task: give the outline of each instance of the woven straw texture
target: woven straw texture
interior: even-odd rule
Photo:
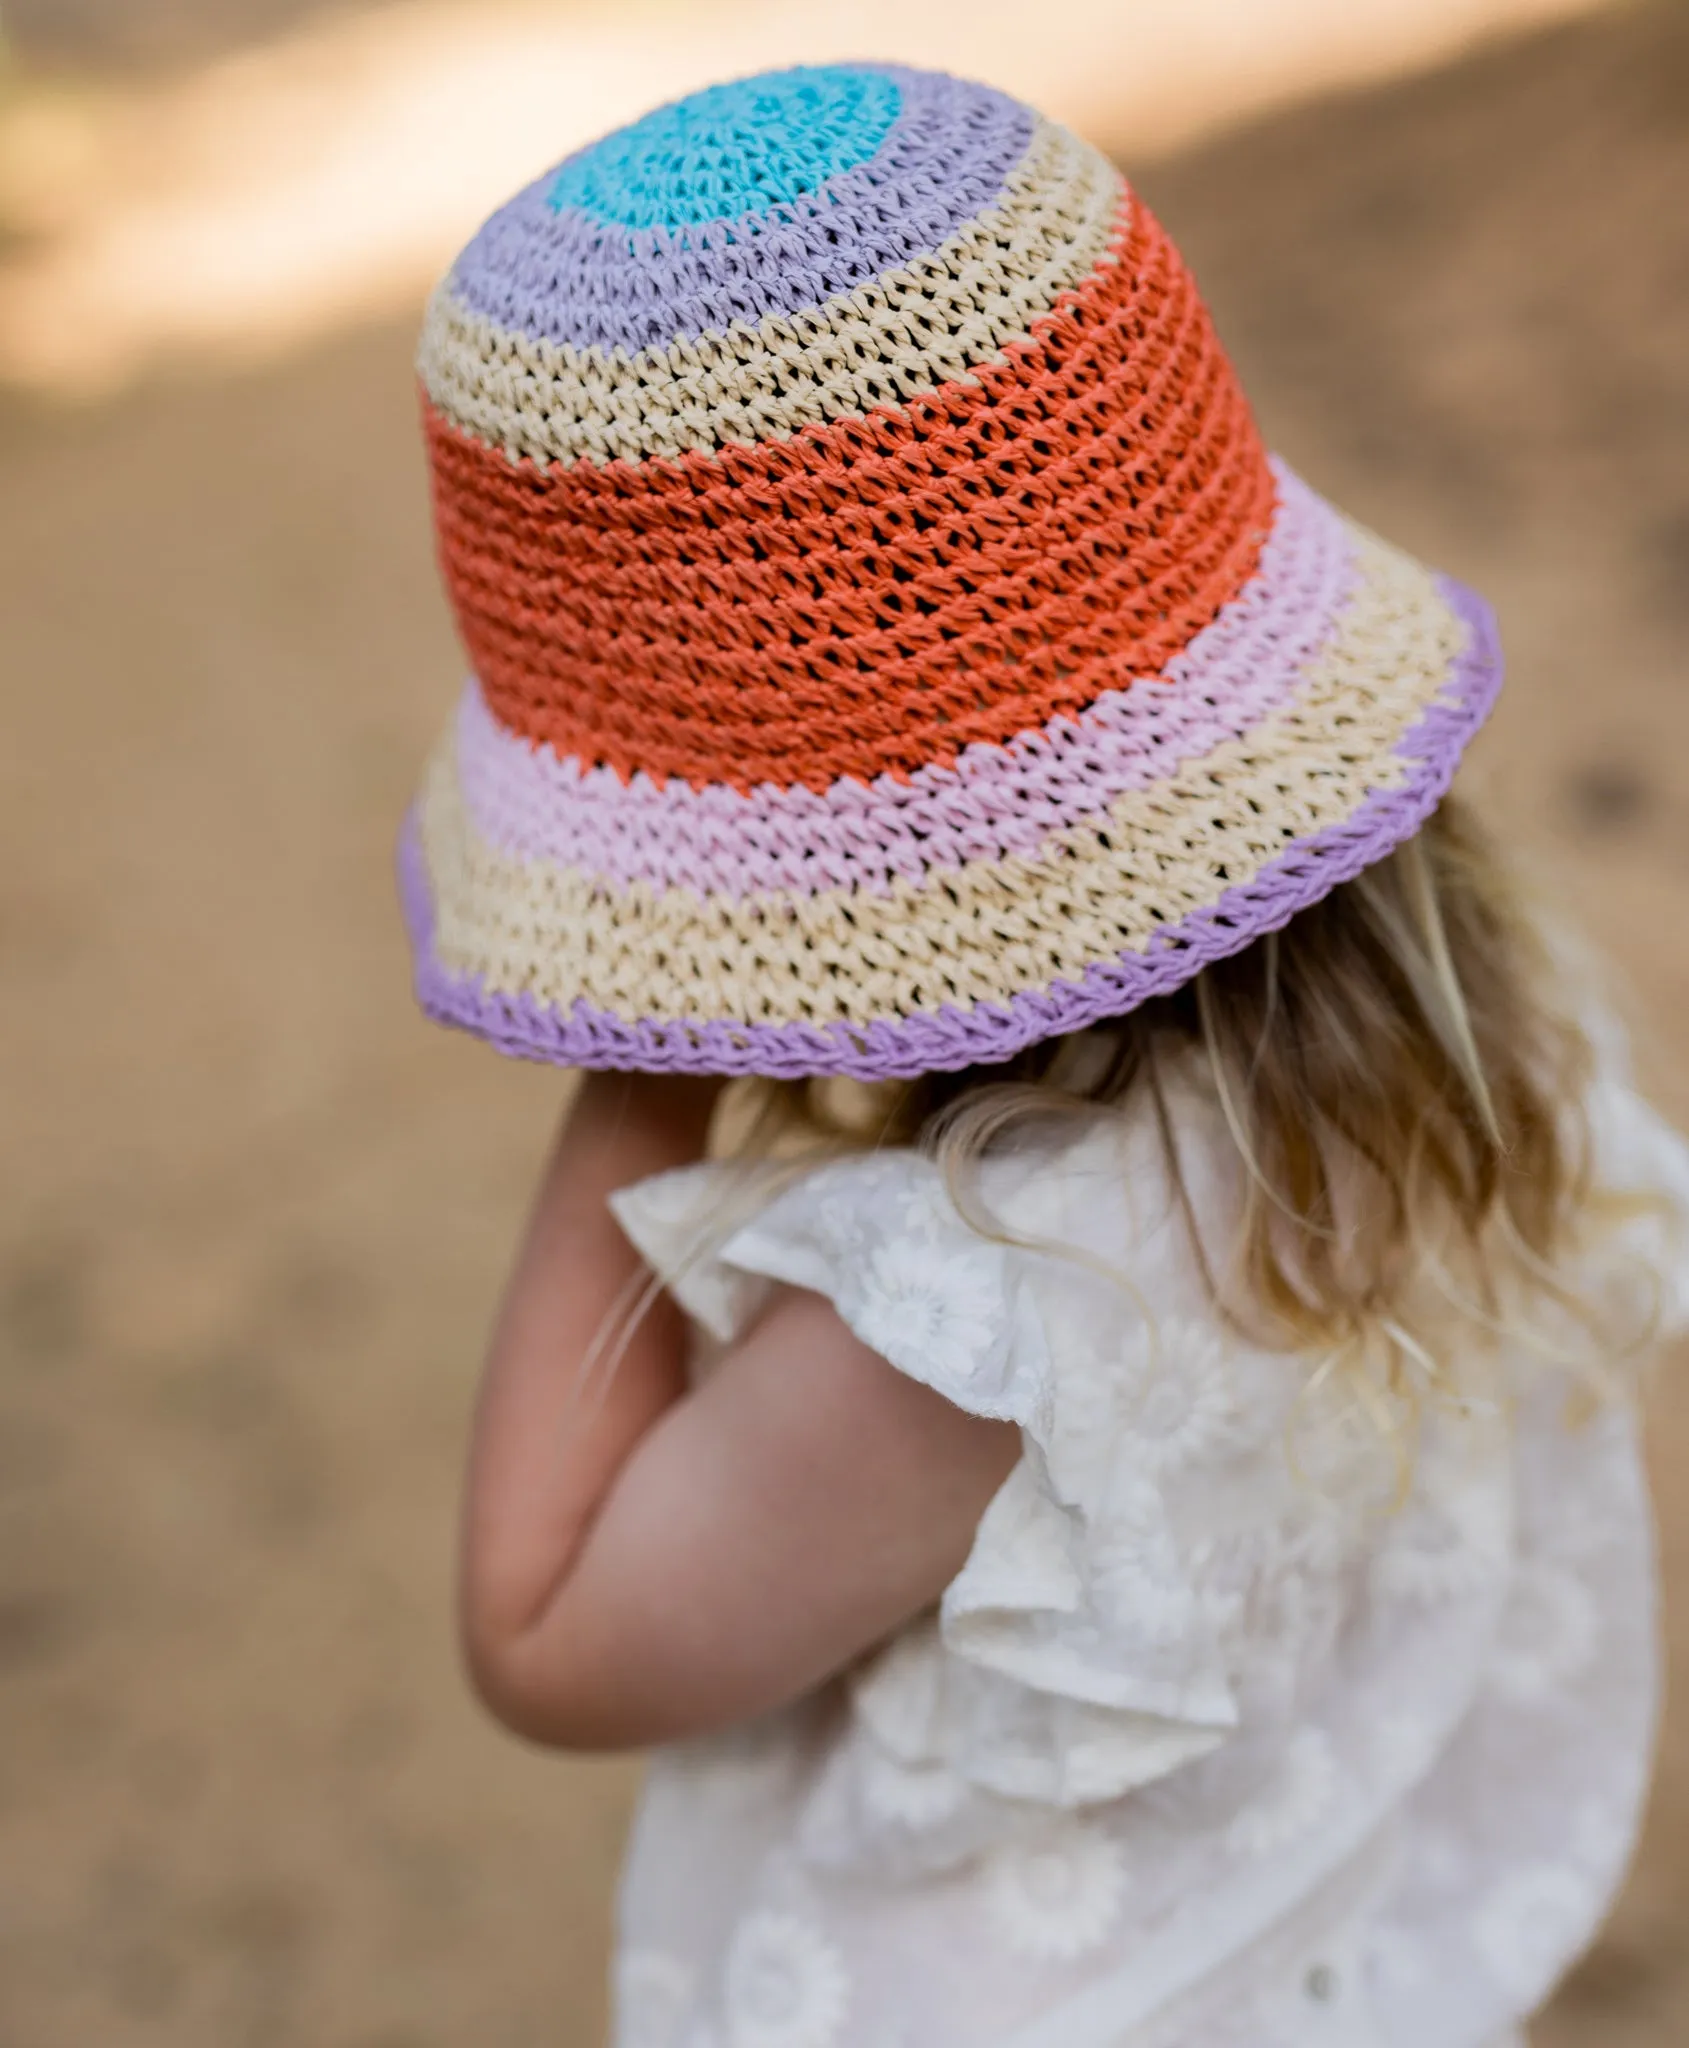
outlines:
[[[877,1077],[983,1062],[1130,1008],[1276,926],[1418,829],[1500,681],[1493,629],[1479,601],[1346,522],[1267,453],[1192,281],[1156,220],[1094,149],[998,92],[931,73],[857,65],[777,73],[693,95],[577,154],[491,218],[430,303],[418,356],[442,570],[474,672],[405,827],[400,867],[424,1007],[510,1051],[571,1064]]]

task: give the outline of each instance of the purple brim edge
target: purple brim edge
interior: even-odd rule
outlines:
[[[868,1024],[759,1024],[621,1019],[578,1001],[567,1015],[551,1010],[530,995],[488,991],[477,977],[449,973],[434,954],[431,894],[414,817],[407,819],[398,850],[400,891],[414,954],[416,999],[431,1019],[473,1032],[507,1055],[574,1067],[796,1078],[830,1073],[874,1081],[998,1062],[1039,1041],[1118,1016],[1185,983],[1206,965],[1240,951],[1391,852],[1414,833],[1444,797],[1465,747],[1492,709],[1503,675],[1494,615],[1482,599],[1452,578],[1439,576],[1436,587],[1470,635],[1436,701],[1396,747],[1410,771],[1400,786],[1373,794],[1344,822],[1297,842],[1252,878],[1157,934],[1148,948],[1091,967],[1082,978],[1014,997],[1006,1005],[982,1004]]]

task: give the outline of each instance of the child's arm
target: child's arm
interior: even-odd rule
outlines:
[[[611,1190],[699,1155],[715,1091],[709,1083],[589,1076],[550,1163],[495,1338],[479,1410],[465,1515],[462,1625],[470,1668],[487,1705],[516,1731],[560,1747],[607,1748],[651,1744],[751,1716],[800,1695],[932,1602],[965,1561],[980,1514],[1019,1456],[1018,1431],[968,1416],[868,1351],[819,1297],[786,1291],[695,1391],[685,1388],[682,1319],[665,1296],[639,1326],[604,1396],[574,1392],[575,1370],[638,1259],[604,1206]]]

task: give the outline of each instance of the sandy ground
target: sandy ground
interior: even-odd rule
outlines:
[[[146,0],[143,6],[132,0],[6,0],[0,11],[0,24],[10,45],[33,57],[109,60],[115,56],[156,63],[232,46],[309,16],[324,0]]]
[[[5,1075],[0,1193],[0,2042],[7,2048],[585,2048],[597,2039],[608,1884],[633,1776],[626,1768],[541,1759],[500,1738],[470,1709],[453,1666],[446,1588],[455,1470],[480,1332],[561,1085],[413,1020],[388,875],[388,838],[458,665],[432,576],[403,329],[363,332],[261,376],[159,383],[92,411],[0,402],[0,614],[6,619],[9,739],[0,766],[0,1033]],[[1318,485],[1497,599],[1514,657],[1514,685],[1473,771],[1558,893],[1606,936],[1633,983],[1658,1093],[1689,1119],[1689,462],[1689,15],[1664,5],[1567,30],[1413,85],[1296,115],[1145,174],[1144,188],[1192,254],[1276,442]],[[1647,1844],[1612,1930],[1539,2029],[1548,2048],[1665,2048],[1689,2036],[1689,1703],[1671,1717]],[[1678,1664],[1689,1648],[1689,1391],[1667,1374],[1654,1430]]]
[[[1057,0],[1032,34],[1024,0],[324,0],[284,34],[273,15],[304,0],[182,0],[164,13],[128,0],[69,0],[70,18],[98,16],[110,50],[107,68],[55,68],[27,37],[16,89],[0,63],[0,383],[61,396],[113,392],[167,362],[269,363],[349,326],[407,316],[479,221],[546,163],[663,100],[716,78],[867,49],[917,65],[968,66],[1087,134],[1129,135],[1139,156],[1169,154],[1254,116],[1370,82],[1416,74],[1484,42],[1610,7],[1616,0],[1234,0]],[[139,64],[124,24],[166,27],[171,17],[254,37],[219,57],[169,66]],[[0,19],[16,24],[16,0],[0,0]]]

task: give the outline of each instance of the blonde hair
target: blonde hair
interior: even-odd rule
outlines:
[[[1216,1306],[1250,1341],[1317,1359],[1322,1377],[1340,1370],[1369,1404],[1474,1394],[1473,1375],[1503,1336],[1542,1331],[1543,1317],[1594,1339],[1578,1356],[1607,1360],[1640,1347],[1643,1333],[1596,1330],[1599,1314],[1561,1279],[1594,1200],[1583,1111],[1592,1060],[1585,1034],[1554,1006],[1552,965],[1493,852],[1460,804],[1447,799],[1418,835],[1270,935],[1121,1019],[1032,1047],[1002,1064],[851,1091],[823,1082],[751,1082],[751,1132],[740,1149],[806,1153],[885,1144],[918,1144],[937,1156],[964,1217],[996,1236],[977,1189],[978,1162],[1059,1118],[1147,1105],[1157,1121],[1169,1174]],[[1223,1247],[1206,1242],[1188,1193],[1168,1090],[1174,1073],[1194,1078],[1216,1101],[1242,1168],[1235,1226]]]

